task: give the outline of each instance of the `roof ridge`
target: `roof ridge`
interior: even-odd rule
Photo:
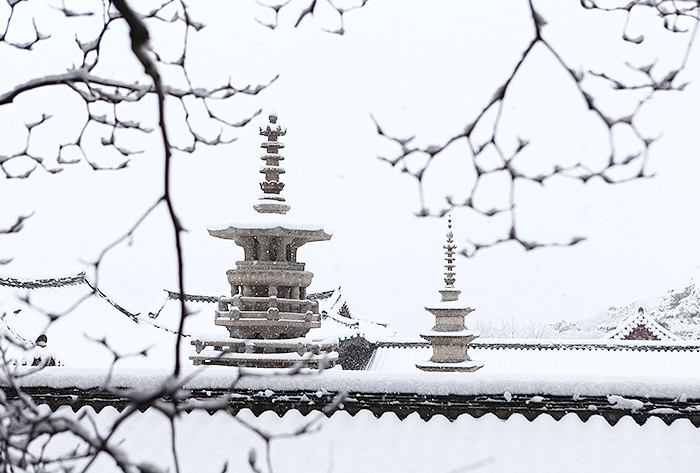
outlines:
[[[219,301],[219,296],[209,296],[203,295],[189,294],[185,293],[184,296],[185,301],[190,302],[200,302],[215,303]],[[168,298],[171,299],[180,300],[181,297],[179,292],[169,290],[165,289],[168,295]]]
[[[32,279],[0,278],[0,286],[13,287],[23,289],[30,289],[55,288],[82,284],[86,284],[94,294],[101,298],[121,312],[133,320],[137,322],[137,316],[114,301],[109,297],[98,287],[92,284],[86,276],[86,271],[81,271],[75,275],[55,278]]]
[[[661,341],[652,343],[642,342],[633,344],[620,342],[628,342],[621,340],[605,340],[601,341],[593,340],[589,342],[581,341],[569,342],[565,340],[561,342],[535,342],[529,343],[519,342],[503,341],[485,340],[476,340],[469,345],[476,349],[485,349],[500,350],[504,349],[519,350],[550,350],[554,351],[573,350],[633,351],[649,351],[653,352],[676,351],[700,351],[700,343],[687,342],[679,344],[674,341]],[[431,346],[428,342],[420,341],[387,341],[377,341],[375,345],[379,348],[426,348]]]
[[[137,315],[131,312],[113,300],[104,293],[97,285],[93,285],[88,279],[84,277],[84,273],[82,273],[85,282],[93,291],[98,297],[100,297],[119,311],[134,321],[138,323],[138,319]]]
[[[48,287],[59,287],[83,283],[87,283],[84,271],[80,271],[77,275],[57,278],[33,279],[4,278],[0,277],[0,285],[3,286],[15,287],[29,289],[34,289]]]
[[[311,300],[326,299],[331,297],[334,292],[340,288],[331,290],[324,291],[311,293],[307,295],[307,299]]]

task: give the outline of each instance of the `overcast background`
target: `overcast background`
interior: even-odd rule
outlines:
[[[376,133],[371,114],[392,134],[415,137],[418,144],[439,143],[471,122],[512,68],[533,35],[525,2],[443,2],[409,6],[383,0],[346,14],[346,34],[341,37],[322,31],[338,27],[332,12],[307,18],[294,30],[294,4],[274,32],[254,20],[271,21],[270,12],[252,2],[230,5],[196,2],[191,15],[208,26],[189,45],[193,77],[200,81],[221,82],[230,75],[237,86],[281,78],[262,94],[233,101],[231,116],[243,118],[259,108],[265,112],[238,133],[236,143],[174,157],[174,199],[185,228],[186,293],[217,295],[229,292],[225,272],[242,258],[242,250],[232,242],[209,237],[206,227],[224,222],[248,220],[259,191],[260,141],[257,128],[267,123],[267,111],[276,110],[288,133],[284,139],[285,193],[294,210],[285,218],[318,223],[335,233],[331,241],[303,246],[298,256],[315,275],[311,292],[341,287],[353,313],[391,322],[400,335],[411,337],[434,322],[422,306],[435,300],[442,281],[445,220],[415,217],[419,208],[417,188],[411,179],[376,158],[397,152]],[[684,78],[691,82],[683,93],[658,95],[639,115],[637,124],[652,136],[663,136],[652,147],[650,168],[655,178],[616,186],[557,179],[542,189],[526,186],[518,190],[518,225],[526,240],[563,241],[582,235],[588,240],[572,248],[526,251],[510,243],[458,261],[457,284],[481,320],[499,323],[502,317],[543,322],[581,319],[613,305],[656,297],[687,283],[700,265],[697,231],[698,173],[696,126],[698,61],[694,50]],[[35,212],[20,234],[0,236],[1,257],[15,257],[0,272],[12,277],[47,277],[74,273],[99,254],[99,250],[125,232],[162,192],[162,157],[156,138],[133,138],[133,147],[147,151],[134,157],[126,170],[97,173],[81,162],[54,176],[38,170],[27,180],[4,180],[0,190],[3,227],[18,213]],[[604,163],[609,153],[606,131],[592,117],[567,76],[542,49],[528,61],[515,80],[504,110],[504,140],[530,139],[533,167],[555,162]],[[542,6],[546,36],[570,64],[583,70],[610,71],[634,78],[625,62],[639,66],[656,61],[660,70],[680,62],[688,36],[663,34],[661,21],[650,15],[635,15],[631,35],[645,34],[645,41],[637,46],[620,40],[625,16],[586,11],[574,3]],[[173,234],[163,207],[143,223],[133,238],[114,249],[104,259],[98,282],[106,294],[138,311],[151,309],[165,288],[176,288]],[[430,209],[440,210],[445,194],[467,196],[466,144],[460,141],[436,164],[425,181]],[[62,128],[61,113],[71,114],[70,95],[57,91],[38,94],[1,116],[0,146],[13,147],[19,133],[9,124],[23,108],[54,112],[55,134]],[[500,233],[503,221],[486,222],[458,210],[454,212],[456,243],[465,237],[482,242]],[[503,184],[496,179],[479,192],[485,208],[504,203]],[[3,73],[2,92],[23,78],[21,72]],[[174,141],[186,135],[177,127],[178,109],[170,108]],[[620,153],[635,152],[633,142],[619,136]],[[610,99],[610,109],[624,115],[625,100]],[[10,56],[16,72],[24,70],[20,56]],[[590,87],[603,98],[611,96],[606,87]],[[136,67],[127,59],[119,67]]]

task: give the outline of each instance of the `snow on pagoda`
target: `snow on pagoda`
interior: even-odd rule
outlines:
[[[460,290],[455,288],[455,252],[456,246],[453,242],[451,219],[448,219],[448,230],[446,234],[445,255],[445,270],[444,277],[445,287],[439,291],[442,299],[436,304],[424,307],[435,317],[435,326],[429,331],[419,335],[431,343],[433,354],[429,361],[416,363],[416,367],[424,371],[465,372],[474,372],[483,366],[483,362],[470,360],[467,350],[468,343],[480,336],[479,332],[470,330],[465,325],[465,317],[474,310],[468,307],[459,301]]]
[[[190,358],[196,366],[210,364],[236,366],[280,368],[298,366],[317,368],[333,366],[337,359],[337,340],[316,340],[307,335],[310,330],[321,326],[318,301],[306,299],[306,292],[314,274],[305,270],[305,264],[297,261],[297,249],[308,242],[329,240],[333,236],[321,227],[285,222],[286,214],[291,208],[281,194],[284,187],[279,175],[285,172],[279,163],[285,158],[278,152],[285,146],[277,139],[286,134],[286,129],[277,123],[277,115],[271,112],[268,125],[259,132],[268,139],[260,146],[265,149],[261,157],[265,164],[261,169],[264,179],[260,184],[263,193],[253,207],[256,212],[254,221],[246,224],[237,223],[209,229],[209,233],[214,237],[232,240],[244,250],[244,261],[236,261],[236,268],[226,271],[231,288],[231,297],[220,296],[214,319],[215,325],[225,327],[229,333],[229,338],[201,338],[191,341],[197,351]]]

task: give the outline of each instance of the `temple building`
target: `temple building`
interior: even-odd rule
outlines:
[[[305,264],[297,261],[297,249],[309,242],[330,240],[332,235],[319,226],[285,222],[284,216],[290,208],[282,194],[284,183],[280,181],[280,175],[286,171],[279,164],[285,158],[278,153],[285,145],[277,139],[286,134],[286,129],[277,123],[277,115],[271,112],[268,125],[260,130],[260,134],[268,139],[260,145],[265,150],[261,157],[265,164],[260,171],[265,177],[260,186],[263,193],[253,207],[258,217],[251,223],[236,223],[208,230],[213,237],[232,240],[244,250],[244,260],[236,262],[236,268],[226,271],[231,288],[230,296],[220,296],[213,323],[228,330],[228,338],[199,338],[192,341],[197,353],[190,357],[194,364],[211,364],[256,367],[287,367],[299,365],[315,368],[332,367],[335,363],[337,341],[306,337],[310,329],[321,327],[318,301],[307,299],[307,288],[311,283],[314,274],[305,270]]]
[[[629,316],[620,323],[618,328],[611,332],[606,338],[614,340],[639,340],[662,341],[679,341],[681,339],[647,316],[643,308],[639,307],[637,313]]]

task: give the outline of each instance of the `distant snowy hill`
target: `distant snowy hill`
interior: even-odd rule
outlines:
[[[550,325],[554,336],[560,338],[602,338],[619,328],[621,323],[628,317],[636,313],[640,306],[644,308],[645,315],[680,338],[688,340],[700,340],[700,287],[698,283],[700,277],[696,276],[690,284],[684,288],[669,291],[666,295],[650,301],[636,301],[622,307],[610,307],[605,311],[578,322],[561,321]]]

